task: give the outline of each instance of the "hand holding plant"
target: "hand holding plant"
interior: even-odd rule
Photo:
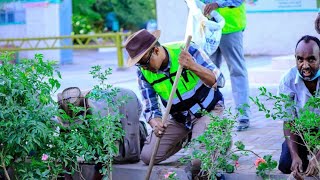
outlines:
[[[282,94],[277,96],[267,91],[266,87],[259,87],[260,95],[257,97],[250,97],[251,100],[258,106],[259,110],[265,113],[267,118],[286,120],[290,121],[289,125],[285,127],[293,134],[300,137],[304,145],[311,156],[311,160],[309,163],[310,168],[305,172],[307,176],[312,175],[319,175],[320,166],[319,163],[319,159],[315,158],[319,156],[320,146],[320,134],[319,129],[320,119],[320,115],[318,111],[316,111],[320,109],[320,99],[319,92],[315,92],[315,96],[310,97],[303,107],[299,107],[294,101],[290,95]],[[298,178],[303,177],[303,173],[302,162],[299,157],[292,157],[292,164],[291,168],[292,174]],[[274,107],[271,109],[266,108],[263,102],[261,102],[260,98],[266,98],[266,100],[274,102]]]

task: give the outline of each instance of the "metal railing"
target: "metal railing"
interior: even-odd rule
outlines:
[[[65,49],[83,49],[104,48],[113,47],[117,48],[118,66],[120,68],[124,67],[123,54],[123,40],[128,37],[131,33],[124,33],[121,32],[117,33],[110,33],[87,35],[74,35],[68,36],[46,37],[20,38],[14,38],[0,39],[0,51],[16,51],[39,50],[44,50]]]

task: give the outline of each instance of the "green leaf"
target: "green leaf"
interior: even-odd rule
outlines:
[[[239,156],[236,154],[232,154],[231,156],[231,160],[236,161],[240,160],[239,159]]]
[[[234,145],[235,145],[237,149],[242,150],[246,149],[245,148],[245,144],[244,146],[243,142],[239,141],[235,142]]]
[[[235,167],[233,165],[229,164],[227,164],[226,168],[226,172],[229,173],[233,173],[235,169]]]

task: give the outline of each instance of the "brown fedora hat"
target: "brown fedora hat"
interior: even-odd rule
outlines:
[[[129,67],[132,66],[141,60],[142,57],[155,45],[158,40],[160,36],[161,31],[159,30],[157,30],[151,33],[144,29],[141,30],[129,36],[125,43],[125,47],[129,55],[129,57],[127,61],[127,64]]]

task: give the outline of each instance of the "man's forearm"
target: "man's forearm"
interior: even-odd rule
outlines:
[[[287,138],[287,143],[292,159],[293,159],[298,156],[297,139],[298,141],[297,135],[293,134],[289,128],[288,130],[287,124],[290,124],[287,122],[285,122],[283,126],[285,138]]]
[[[210,70],[198,64],[197,64],[193,67],[189,69],[194,72],[201,80],[203,82],[208,86],[211,87],[216,83],[216,78],[214,73]]]

